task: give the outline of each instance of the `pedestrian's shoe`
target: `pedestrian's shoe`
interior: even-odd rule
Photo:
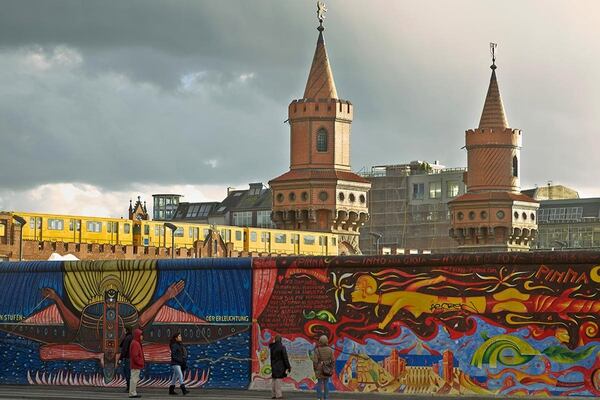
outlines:
[[[169,388],[169,395],[178,395],[178,394],[175,390],[175,385],[171,385]]]
[[[180,385],[181,390],[183,395],[187,395],[189,393],[189,389],[188,391],[183,383],[182,385]]]

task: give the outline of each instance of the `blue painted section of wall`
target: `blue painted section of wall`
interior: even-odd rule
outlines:
[[[168,301],[165,305],[185,315],[196,317],[206,321],[193,327],[235,326],[240,330],[208,343],[186,345],[188,351],[189,383],[198,387],[223,388],[245,388],[249,385],[250,369],[251,314],[251,259],[191,259],[187,260],[161,260],[156,262],[157,275],[156,288],[149,305],[157,301],[170,285],[180,280],[185,282],[184,289],[175,297]],[[81,350],[78,337],[65,344],[51,335],[54,329],[64,329],[64,325],[37,321],[33,333],[29,332],[29,338],[23,333],[24,319],[52,311],[56,304],[41,295],[41,288],[52,288],[65,303],[69,305],[63,283],[64,271],[62,262],[0,263],[0,380],[0,384],[48,383],[53,378],[60,384],[66,384],[68,379],[82,383],[91,381],[93,385],[121,387],[124,383],[118,367],[116,377],[107,383],[99,361],[103,354],[98,354],[96,360],[79,354],[68,358],[42,361],[42,353],[53,346],[70,346],[65,353]],[[143,373],[142,384],[154,386],[168,386],[171,370],[168,362],[149,362]],[[45,339],[34,338],[36,332]],[[149,347],[161,343],[147,343]],[[80,318],[77,310],[70,309]]]

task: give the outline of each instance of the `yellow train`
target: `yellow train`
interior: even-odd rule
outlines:
[[[170,229],[166,228],[163,221],[142,221],[113,218],[93,217],[20,212],[14,213],[24,218],[27,222],[23,230],[23,239],[27,240],[130,245],[164,247],[170,247],[173,239],[177,248],[192,248],[196,240],[203,240],[209,233],[212,225],[177,222],[172,222],[177,228],[172,234]],[[231,242],[235,251],[262,252],[281,254],[314,255],[338,255],[337,235],[321,232],[298,231],[262,228],[227,226],[218,225],[211,228],[217,229],[225,242]]]

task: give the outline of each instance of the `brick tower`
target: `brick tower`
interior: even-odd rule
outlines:
[[[290,170],[269,182],[273,195],[272,219],[278,228],[327,232],[339,234],[338,245],[340,254],[359,254],[358,240],[359,228],[368,220],[367,195],[370,185],[368,181],[352,172],[350,165],[350,130],[353,117],[353,105],[348,101],[339,99],[331,70],[323,36],[323,8],[318,11],[320,25],[318,29],[319,33],[314,56],[303,98],[291,102],[288,109],[288,119],[290,126],[291,145]]]
[[[497,82],[494,52],[495,44],[492,44],[492,74],[480,122],[478,128],[465,131],[468,166],[468,170],[465,174],[467,193],[453,200],[449,204],[452,220],[450,234],[458,243],[460,251],[527,251],[537,232],[537,210],[540,204],[520,192],[520,151],[522,143],[522,131],[509,127]]]

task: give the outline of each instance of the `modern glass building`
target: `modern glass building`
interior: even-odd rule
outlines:
[[[171,220],[179,204],[180,200],[183,196],[178,194],[153,194],[153,220],[164,221]]]

